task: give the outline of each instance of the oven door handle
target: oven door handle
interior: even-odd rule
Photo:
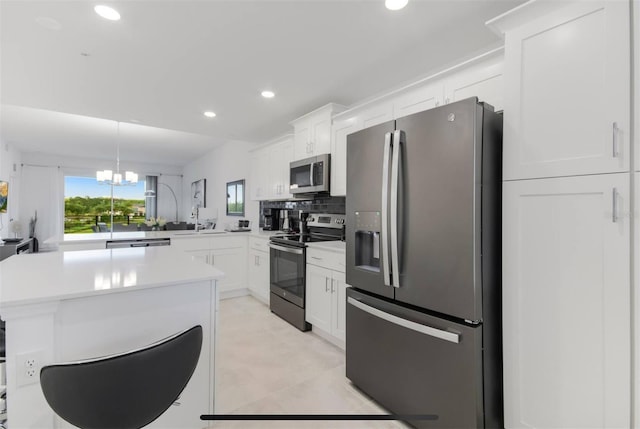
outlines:
[[[298,248],[287,247],[274,244],[269,242],[268,246],[273,249],[278,250],[289,253],[301,255],[304,253],[304,249]]]

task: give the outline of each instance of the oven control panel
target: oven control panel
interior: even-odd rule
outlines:
[[[326,214],[310,213],[306,219],[306,224],[310,227],[342,228],[345,224],[346,216],[341,214]]]

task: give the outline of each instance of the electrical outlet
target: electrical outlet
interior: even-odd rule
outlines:
[[[39,373],[42,366],[44,351],[39,349],[38,351],[30,352],[16,355],[17,386],[22,386],[39,382]]]

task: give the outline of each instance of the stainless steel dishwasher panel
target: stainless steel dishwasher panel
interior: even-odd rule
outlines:
[[[147,238],[139,239],[117,240],[106,240],[106,249],[125,248],[145,247],[168,246],[171,244],[170,237],[164,238]]]

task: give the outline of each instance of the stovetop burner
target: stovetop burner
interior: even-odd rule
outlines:
[[[313,242],[330,241],[336,241],[340,240],[340,237],[329,237],[319,236],[312,234],[305,234],[293,233],[295,234],[279,235],[273,236],[269,239],[274,242],[283,244],[292,245],[300,247],[306,247],[305,243]]]
[[[321,214],[311,214],[307,219],[307,224],[308,232],[300,233],[293,233],[282,235],[276,235],[269,238],[273,242],[291,246],[302,247],[306,247],[306,243],[328,241],[339,241],[342,237],[345,215]]]

